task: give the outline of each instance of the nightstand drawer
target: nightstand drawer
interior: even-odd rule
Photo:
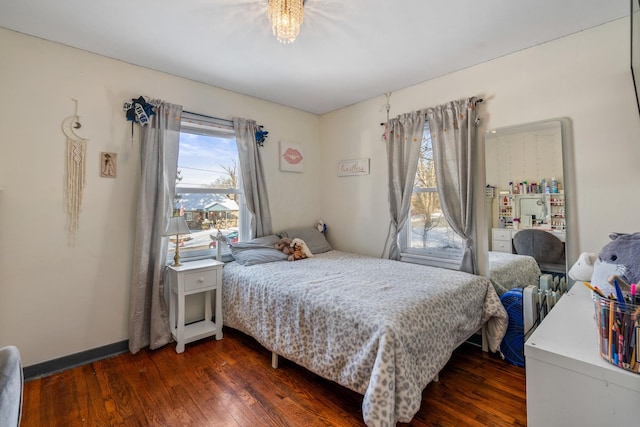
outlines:
[[[184,288],[185,292],[189,292],[195,290],[203,288],[210,288],[214,287],[218,285],[217,281],[218,277],[218,269],[211,269],[213,270],[198,271],[185,274],[184,279]]]

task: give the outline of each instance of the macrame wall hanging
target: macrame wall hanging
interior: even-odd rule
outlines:
[[[67,139],[66,142],[66,209],[68,217],[68,227],[70,242],[75,243],[76,233],[79,227],[79,220],[82,200],[84,189],[86,182],[86,145],[88,139],[83,138],[76,134],[74,129],[79,129],[81,126],[77,112],[77,100],[74,99],[76,105],[75,114],[64,119],[62,125],[62,129]]]

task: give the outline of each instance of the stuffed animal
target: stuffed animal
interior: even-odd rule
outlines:
[[[589,265],[594,254],[583,253],[568,273],[574,280],[590,281],[591,285],[598,288],[606,295],[615,294],[614,278],[618,281],[624,291],[628,290],[628,285],[640,282],[640,233],[626,234],[615,233],[610,235],[612,241],[603,247],[597,257],[592,263],[592,269]],[[591,274],[588,273],[591,268]]]
[[[628,289],[628,284],[637,283],[640,281],[640,233],[634,233],[632,234],[615,234],[609,235],[613,240],[603,247],[594,265],[594,270],[591,280],[591,284],[598,287],[607,295],[612,292],[615,296],[615,289],[612,283],[611,276],[618,276],[619,282],[623,287],[623,291]]]
[[[294,250],[292,245],[292,241],[291,239],[287,237],[282,237],[279,242],[275,244],[275,249],[282,251],[285,255],[289,255],[293,254]]]
[[[583,281],[590,282],[593,274],[594,265],[596,260],[598,256],[596,253],[592,253],[584,252],[580,256],[576,262],[571,268],[568,273],[571,278],[577,281]]]
[[[291,242],[291,245],[293,249],[293,252],[288,258],[289,261],[293,261],[308,258],[313,257],[313,255],[303,240],[298,238],[294,238]]]

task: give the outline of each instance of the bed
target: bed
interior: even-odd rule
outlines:
[[[535,259],[529,256],[508,253],[489,251],[489,278],[493,284],[496,291],[499,296],[511,289],[516,288],[524,288],[530,285],[538,286],[541,271]]]
[[[489,348],[496,351],[507,327],[507,315],[490,281],[485,278],[455,271],[363,256],[334,250],[319,251],[310,247],[315,257],[293,262],[263,261],[264,254],[257,255],[261,262],[243,262],[244,258],[255,259],[258,252],[269,253],[269,240],[245,243],[234,254],[235,260],[224,267],[222,296],[224,324],[254,337],[261,345],[323,377],[364,395],[362,408],[364,421],[369,426],[389,426],[399,422],[409,422],[420,407],[423,390],[446,364],[455,348],[485,324]]]

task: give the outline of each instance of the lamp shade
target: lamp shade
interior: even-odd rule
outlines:
[[[183,234],[190,234],[190,231],[185,220],[183,216],[177,216],[169,218],[168,226],[163,236],[167,236]]]

